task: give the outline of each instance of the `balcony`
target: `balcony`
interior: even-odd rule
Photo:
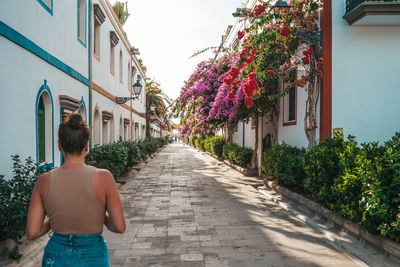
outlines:
[[[346,0],[346,13],[343,18],[346,20],[349,25],[360,26],[400,26],[400,0]]]

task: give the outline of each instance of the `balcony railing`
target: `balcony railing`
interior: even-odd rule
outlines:
[[[351,25],[361,26],[363,25],[368,26],[396,26],[400,25],[400,0],[346,0],[346,12],[343,18]]]
[[[356,7],[362,3],[367,2],[376,3],[380,3],[389,2],[393,3],[397,2],[400,3],[400,0],[346,0],[346,13],[350,12],[351,11],[356,8]]]

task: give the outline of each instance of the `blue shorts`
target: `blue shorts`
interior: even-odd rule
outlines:
[[[44,250],[42,262],[42,266],[61,267],[79,266],[86,267],[93,266],[106,267],[110,266],[106,242],[101,234],[81,235],[65,235],[54,233],[51,237]]]

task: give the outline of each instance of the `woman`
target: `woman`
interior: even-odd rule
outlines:
[[[108,251],[106,244],[101,234],[103,230],[103,223],[111,232],[123,233],[126,227],[119,195],[115,181],[111,173],[107,170],[96,168],[85,164],[85,156],[88,151],[89,131],[88,127],[82,119],[81,115],[75,113],[70,115],[68,120],[59,126],[58,139],[58,146],[64,157],[64,165],[41,175],[38,179],[33,190],[28,215],[26,233],[29,240],[39,237],[51,230],[55,231],[44,250],[42,266],[109,266]]]

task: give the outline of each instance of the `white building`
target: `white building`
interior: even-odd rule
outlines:
[[[320,14],[320,29],[322,33],[322,41],[324,64],[324,74],[319,99],[316,105],[316,118],[318,127],[315,134],[316,140],[321,140],[328,136],[336,129],[343,131],[344,135],[355,135],[360,142],[369,141],[377,141],[381,143],[389,139],[396,131],[400,131],[400,107],[397,103],[400,98],[400,78],[398,64],[400,60],[400,2],[394,0],[381,2],[364,0],[358,1],[334,0],[322,0],[323,8]],[[292,93],[280,99],[280,108],[278,124],[274,126],[269,123],[268,117],[260,118],[259,147],[258,151],[262,151],[263,142],[286,143],[295,146],[307,147],[308,143],[304,128],[305,102],[308,96],[303,88],[295,88]],[[240,145],[254,148],[255,131],[251,123],[239,122],[235,130],[234,141]],[[237,32],[247,25],[239,21],[233,26],[229,26],[224,41],[224,46],[236,49],[240,46],[240,42],[237,38]],[[256,0],[247,0],[243,7],[252,10],[256,4]],[[293,70],[293,74],[300,78],[302,69]],[[258,153],[258,166],[260,166],[262,153]],[[277,135],[275,140],[269,140],[273,133]],[[283,81],[279,80],[279,84],[283,89]]]
[[[144,85],[146,77],[131,49],[132,48],[120,24],[107,0],[88,0],[66,1],[40,0],[31,1],[16,0],[12,1],[0,1],[0,93],[1,105],[0,105],[2,132],[0,144],[0,174],[10,176],[12,169],[11,155],[18,155],[23,159],[31,156],[40,166],[46,165],[52,167],[60,165],[62,156],[57,148],[57,137],[58,127],[64,115],[74,111],[80,112],[88,123],[92,131],[91,145],[109,143],[119,139],[130,140],[144,137],[146,132],[145,115],[145,90],[144,86],[138,100],[131,100],[125,104],[117,104],[116,97],[132,97],[132,85],[139,80]]]

